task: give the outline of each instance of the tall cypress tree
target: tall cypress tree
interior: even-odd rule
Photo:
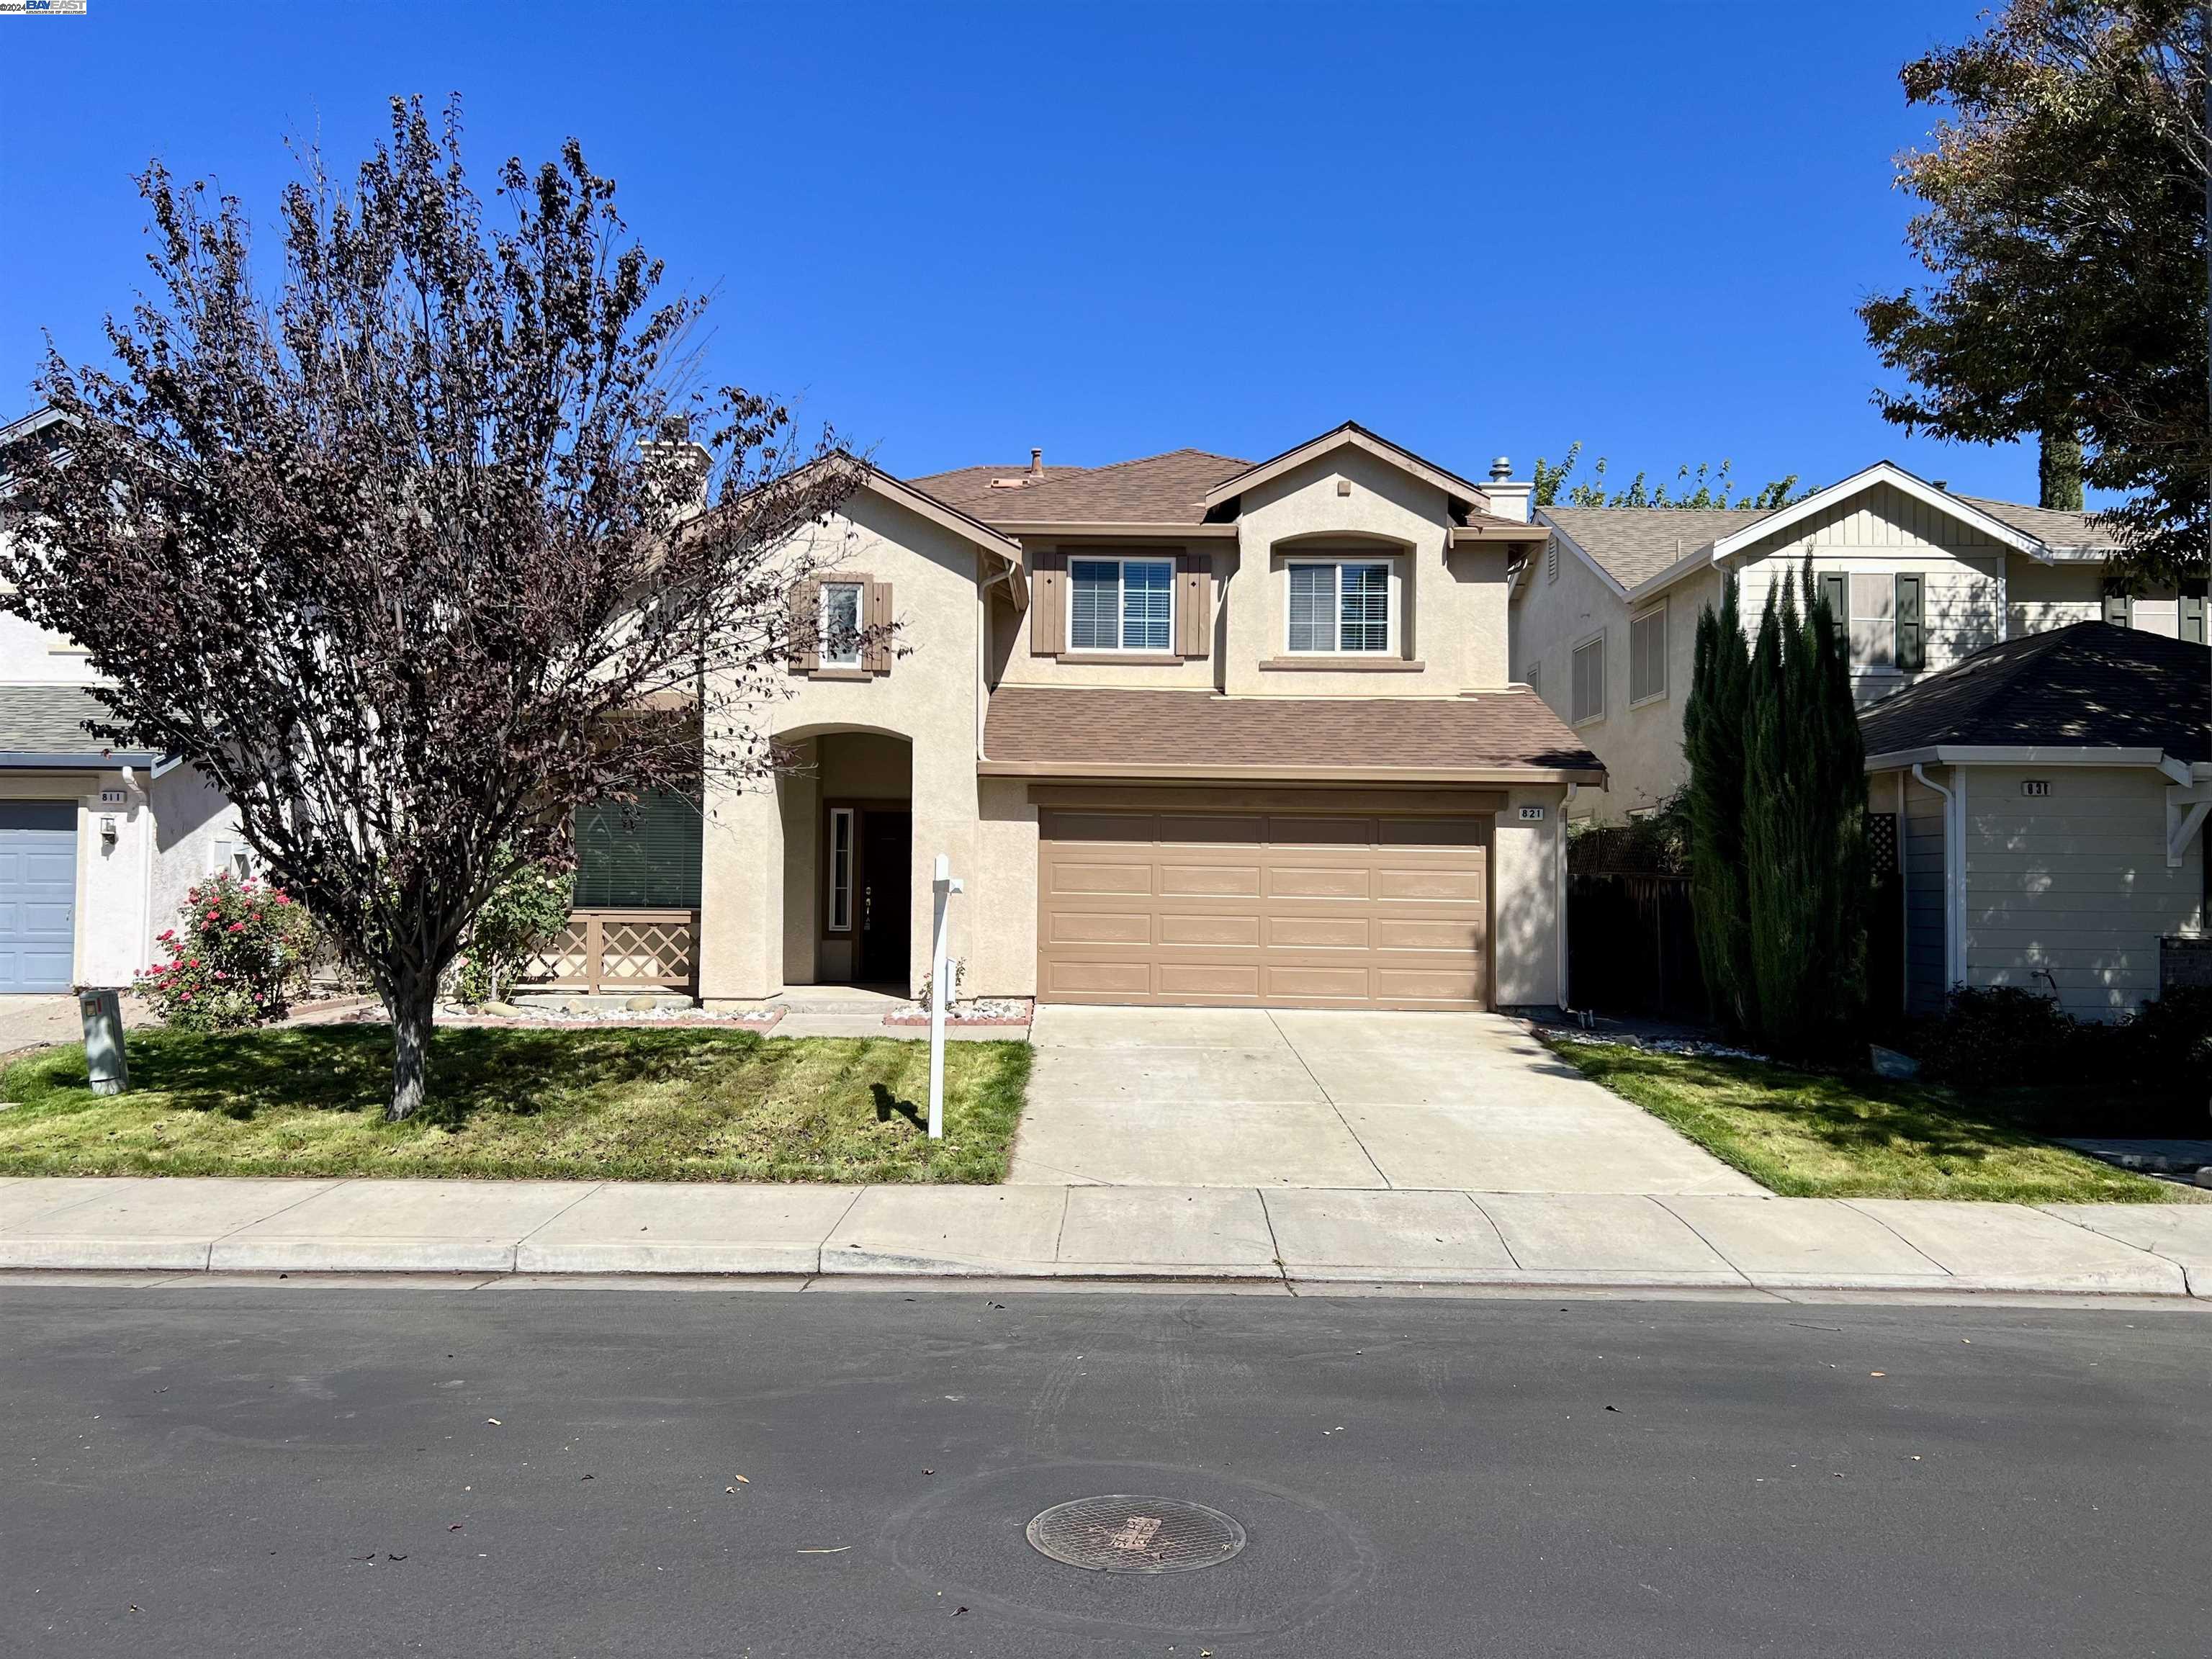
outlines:
[[[1741,624],[1737,578],[1732,572],[1724,576],[1719,611],[1705,606],[1697,625],[1692,684],[1685,714],[1685,752],[1690,768],[1686,804],[1689,820],[1692,901],[1705,983],[1715,1018],[1730,1031],[1748,1031],[1756,1023],[1751,970],[1744,816],[1747,699],[1751,669],[1748,643]]]
[[[1866,790],[1863,744],[1850,680],[1847,647],[1840,620],[1832,616],[1813,574],[1809,556],[1803,574],[1808,608],[1803,632],[1810,759],[1814,766],[1814,835],[1820,884],[1813,1009],[1819,1046],[1839,1056],[1856,1043],[1867,1000],[1865,966],[1869,872],[1865,827]]]
[[[1821,811],[1811,752],[1820,741],[1817,722],[1807,719],[1813,700],[1795,572],[1788,572],[1768,592],[1751,659],[1746,792],[1746,848],[1751,969],[1759,1036],[1763,1046],[1785,1058],[1802,1057],[1818,1046],[1809,1015],[1814,959],[1821,946],[1820,881],[1814,854]]]

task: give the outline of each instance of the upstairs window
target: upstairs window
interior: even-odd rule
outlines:
[[[1166,558],[1079,559],[1070,560],[1069,648],[1073,651],[1169,653],[1173,647],[1174,561]]]
[[[864,584],[857,582],[825,582],[821,588],[820,648],[819,659],[823,666],[856,668],[860,665]]]
[[[1926,668],[1923,575],[1917,573],[1865,572],[1829,572],[1820,575],[1823,595],[1845,641],[1850,668],[1854,671],[1918,672]]]
[[[1606,714],[1604,640],[1601,634],[1575,647],[1571,658],[1571,723],[1577,726],[1603,719]]]
[[[1663,699],[1668,694],[1667,660],[1667,607],[1664,602],[1632,617],[1629,632],[1630,672],[1629,706]]]
[[[1288,566],[1287,649],[1291,653],[1385,653],[1394,648],[1391,566],[1383,561],[1300,562]]]

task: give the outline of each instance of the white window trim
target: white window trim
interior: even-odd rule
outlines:
[[[1079,655],[1121,654],[1151,656],[1171,653],[1175,649],[1179,600],[1176,560],[1173,556],[1071,553],[1067,563],[1067,653]],[[1124,571],[1131,564],[1154,565],[1166,568],[1170,599],[1166,644],[1160,646],[1129,646],[1124,642],[1127,624]],[[1076,643],[1074,637],[1075,566],[1079,563],[1112,563],[1116,567],[1115,612],[1117,644],[1109,647]]]
[[[1670,665],[1668,659],[1668,601],[1663,599],[1632,614],[1629,623],[1628,665],[1632,692],[1634,676],[1635,630],[1637,623],[1656,615],[1661,618],[1660,689],[1640,698],[1631,696],[1626,706],[1632,710],[1666,701],[1670,695],[1671,683]]]
[[[861,666],[864,654],[860,636],[866,629],[867,595],[868,584],[864,580],[823,580],[819,588],[821,611],[817,622],[820,648],[817,656],[821,667],[855,669]],[[833,655],[830,647],[833,635],[830,618],[830,600],[833,589],[851,589],[855,592],[854,631],[849,655]]]
[[[830,810],[827,843],[827,932],[842,935],[854,931],[852,918],[854,860],[856,828],[854,808],[834,807]],[[842,853],[839,842],[840,819],[844,831]]]
[[[1571,727],[1577,729],[1601,723],[1607,717],[1609,705],[1609,687],[1607,682],[1609,665],[1605,647],[1606,630],[1601,628],[1574,641],[1570,645],[1567,654],[1566,711]],[[1575,659],[1583,649],[1594,642],[1600,646],[1599,708],[1597,713],[1577,719],[1572,714],[1577,677]]]
[[[1322,555],[1286,556],[1282,580],[1282,622],[1281,643],[1284,655],[1300,658],[1340,657],[1358,659],[1372,659],[1401,655],[1401,581],[1400,556],[1392,553],[1368,554],[1342,551]],[[1290,568],[1298,566],[1326,566],[1338,568],[1333,635],[1340,644],[1328,650],[1296,649],[1291,644]],[[1380,649],[1346,650],[1341,647],[1342,610],[1341,567],[1347,566],[1382,566],[1386,571],[1387,590],[1386,644]]]

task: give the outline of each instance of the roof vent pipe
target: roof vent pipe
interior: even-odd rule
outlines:
[[[1042,447],[1033,447],[1030,453],[1030,461],[1029,470],[1030,476],[1039,477],[1042,477]]]
[[[1510,458],[1502,455],[1494,458],[1490,469],[1490,476],[1492,480],[1504,482],[1510,479],[1512,470]]]

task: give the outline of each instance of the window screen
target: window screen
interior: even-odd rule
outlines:
[[[1335,568],[1334,565],[1293,565],[1288,569],[1290,615],[1288,647],[1291,652],[1326,652],[1334,648],[1335,618]]]
[[[1663,605],[1632,618],[1630,627],[1631,676],[1630,699],[1632,703],[1664,696],[1667,693],[1667,608]]]
[[[627,811],[621,802],[608,801],[579,808],[574,821],[577,866],[574,904],[581,908],[697,908],[701,887],[702,816],[699,804],[689,796],[670,792],[653,792]]]
[[[1291,653],[1384,653],[1390,646],[1390,580],[1388,563],[1297,563],[1288,568],[1289,618],[1286,644]]]
[[[1576,723],[1603,717],[1605,711],[1604,678],[1604,642],[1601,635],[1576,648],[1572,656],[1572,682],[1571,719]]]
[[[1173,565],[1167,560],[1077,559],[1071,562],[1070,649],[1079,651],[1139,651],[1164,653],[1172,649]]]

